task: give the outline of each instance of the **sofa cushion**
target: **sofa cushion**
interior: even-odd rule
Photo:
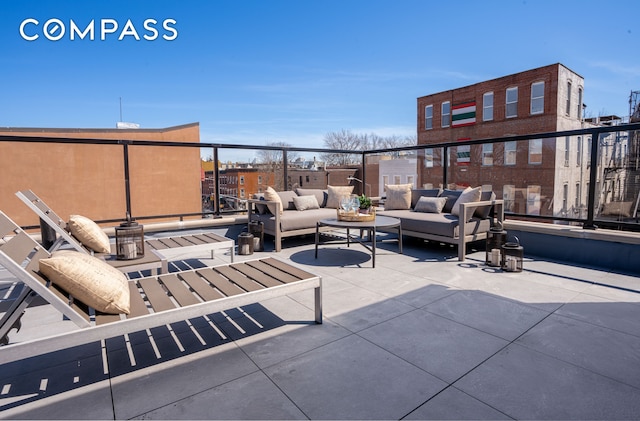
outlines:
[[[466,203],[470,203],[479,201],[481,196],[481,187],[472,188],[468,186],[460,195],[454,204],[451,211],[451,215],[459,215],[460,211],[460,205]]]
[[[447,213],[430,213],[416,212],[409,210],[395,210],[391,211],[382,211],[379,215],[389,216],[401,219],[401,225],[404,235],[411,235],[410,231],[421,233],[436,235],[454,239],[459,237],[459,222],[458,217]],[[489,219],[481,220],[473,217],[465,226],[466,235],[470,235],[476,233],[487,232],[490,228],[490,223]]]
[[[264,195],[265,200],[268,201],[279,202],[281,206],[280,207],[280,214],[283,211],[282,202],[278,193],[270,186],[265,190]],[[267,207],[271,214],[275,215],[276,213],[276,206],[272,204],[268,204]]]
[[[412,184],[404,184],[400,185],[386,185],[386,198],[384,206],[384,210],[406,210],[410,209],[411,203],[411,190]]]
[[[320,207],[317,200],[315,195],[308,195],[306,196],[297,196],[293,198],[294,205],[298,211],[303,211],[315,209],[319,209]]]
[[[98,253],[110,253],[110,242],[108,237],[104,231],[92,220],[86,217],[79,215],[71,215],[68,223],[68,227],[72,235],[83,245]]]
[[[287,211],[282,214],[280,218],[280,228],[282,232],[292,231],[294,230],[315,228],[318,220],[327,218],[336,217],[336,210],[329,208],[319,208],[302,212],[294,211]]]
[[[488,218],[492,208],[492,205],[488,205],[486,206],[482,206],[477,208],[474,213],[474,216],[481,219],[485,219]],[[491,201],[495,200],[496,196],[493,191],[483,191],[481,194],[480,201]]]
[[[276,193],[279,195],[283,206],[283,210],[294,210],[296,209],[295,205],[293,201],[293,198],[299,196],[293,191],[280,191]]]
[[[326,207],[328,196],[328,191],[321,189],[316,189],[296,188],[296,192],[299,196],[303,196],[314,195],[320,207]]]
[[[55,252],[50,258],[40,259],[39,264],[39,271],[52,282],[66,291],[78,300],[101,312],[117,314],[124,313],[128,314],[130,310],[130,296],[128,282],[124,274],[98,258],[87,254],[68,250]]]
[[[415,208],[416,204],[421,197],[437,197],[441,194],[442,190],[438,188],[434,189],[411,189],[411,208]]]
[[[437,213],[441,213],[444,206],[448,198],[442,197],[430,197],[422,196],[417,202],[414,208],[414,212]]]
[[[328,208],[336,209],[340,207],[340,201],[341,197],[351,195],[353,190],[354,186],[334,186],[328,185],[328,196],[326,206]]]
[[[444,189],[440,195],[440,197],[445,197],[447,198],[447,202],[444,207],[442,212],[445,213],[451,213],[453,206],[458,198],[462,192],[461,190],[454,190]]]

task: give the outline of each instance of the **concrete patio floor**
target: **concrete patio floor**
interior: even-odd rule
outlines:
[[[397,254],[396,242],[379,245],[375,270],[371,266],[371,256],[359,245],[323,245],[316,261],[311,237],[286,241],[282,253],[268,251],[236,257],[237,261],[267,256],[289,261],[323,278],[324,324],[313,324],[313,294],[303,292],[201,319],[144,332],[107,340],[104,352],[97,343],[6,365],[0,368],[0,419],[492,419],[640,419],[640,277],[528,258],[523,273],[504,273],[484,265],[484,251],[471,252],[465,262],[457,261],[455,248],[431,246],[405,240],[403,255]],[[24,340],[74,328],[47,305],[37,305],[26,311],[21,332],[10,335],[12,340]],[[185,256],[172,269],[227,263],[229,255],[218,255],[213,260],[203,256]],[[11,276],[0,267],[0,297],[7,294]]]

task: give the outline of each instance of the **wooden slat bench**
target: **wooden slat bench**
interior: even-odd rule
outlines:
[[[51,255],[0,210],[0,245],[0,264],[24,283],[23,291],[0,321],[0,340],[6,339],[10,330],[18,325],[22,314],[32,299],[38,295],[76,324],[80,329],[66,333],[0,347],[0,365],[5,363],[147,329],[195,318],[289,294],[310,289],[314,289],[315,323],[322,323],[322,303],[321,278],[275,258],[266,258],[129,280],[131,299],[131,315],[115,315],[98,313],[78,300],[72,300],[67,293],[45,278],[39,271],[39,260]]]

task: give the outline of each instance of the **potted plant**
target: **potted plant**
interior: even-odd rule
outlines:
[[[372,204],[371,199],[366,196],[363,194],[359,196],[358,197],[360,204],[359,208],[361,213],[369,213]]]

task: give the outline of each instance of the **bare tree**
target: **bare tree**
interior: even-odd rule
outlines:
[[[277,147],[282,149],[269,149],[259,150],[257,153],[257,161],[265,170],[274,174],[274,181],[276,189],[283,190],[284,188],[284,173],[283,160],[284,154],[283,149],[293,146],[284,142],[271,142],[266,145],[272,147]],[[298,158],[298,152],[287,151],[287,161],[291,162]]]
[[[328,149],[358,151],[363,149],[363,139],[361,135],[355,134],[348,130],[343,129],[339,132],[331,132],[326,134],[324,138],[324,146]],[[323,154],[322,158],[327,165],[346,165],[359,162],[359,155],[355,154],[343,153],[336,152],[334,153],[327,153]]]

